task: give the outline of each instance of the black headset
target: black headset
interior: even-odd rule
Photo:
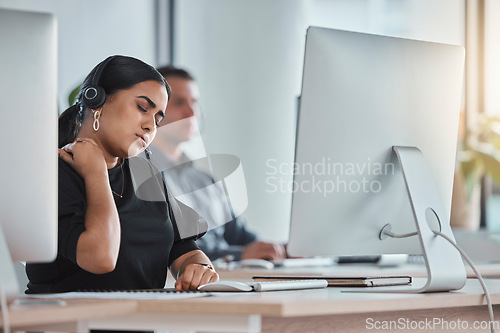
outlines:
[[[103,71],[107,65],[116,56],[110,56],[100,63],[96,70],[94,74],[90,85],[83,90],[81,100],[83,106],[87,108],[94,109],[101,107],[104,103],[106,99],[106,94],[103,88],[100,86],[98,84]]]

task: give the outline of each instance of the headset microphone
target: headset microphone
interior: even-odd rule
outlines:
[[[146,157],[148,160],[149,162],[150,160],[150,155],[152,155],[152,151],[148,148],[150,147],[146,147],[144,152],[145,152]]]

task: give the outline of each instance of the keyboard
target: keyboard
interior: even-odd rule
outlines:
[[[119,289],[88,289],[78,290],[75,292],[103,293],[117,292],[124,293],[188,293],[199,292],[196,290],[184,290],[178,291],[174,288],[160,288],[156,289],[133,289],[129,290]]]
[[[273,262],[276,267],[289,267],[293,268],[308,267],[318,267],[331,266],[335,263],[335,259],[330,257],[308,257],[306,258],[290,258],[274,261]]]
[[[32,294],[25,296],[31,298],[59,298],[66,299],[70,298],[99,299],[116,299],[153,300],[178,299],[202,297],[208,296],[210,294],[197,291],[177,291],[173,288],[167,288],[163,289],[141,289],[133,290],[91,289],[63,293],[41,294]]]
[[[205,292],[253,292],[276,291],[287,290],[310,289],[323,288],[327,287],[328,283],[325,279],[309,279],[307,280],[285,280],[275,281],[253,282],[249,283],[225,280],[209,283],[198,287],[198,290]]]
[[[423,265],[425,264],[425,260],[423,255],[419,254],[413,254],[408,256],[408,260],[407,262],[408,264],[419,265]]]

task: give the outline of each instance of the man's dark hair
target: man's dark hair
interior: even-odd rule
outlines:
[[[163,75],[163,77],[167,79],[169,77],[175,77],[193,81],[195,80],[193,76],[187,71],[183,69],[179,68],[177,68],[171,65],[167,65],[167,66],[158,67],[157,70],[159,73]]]

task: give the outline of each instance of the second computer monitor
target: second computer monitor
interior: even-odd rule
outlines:
[[[3,146],[0,168],[0,209],[1,213],[0,228],[0,287],[9,300],[14,298],[18,290],[24,291],[25,286],[18,286],[11,261],[45,262],[54,260],[57,253],[57,169],[58,165],[57,148],[57,29],[55,16],[48,14],[0,9],[0,44],[2,48],[0,55],[0,90],[2,98],[0,113],[2,128],[0,132],[0,140]]]

